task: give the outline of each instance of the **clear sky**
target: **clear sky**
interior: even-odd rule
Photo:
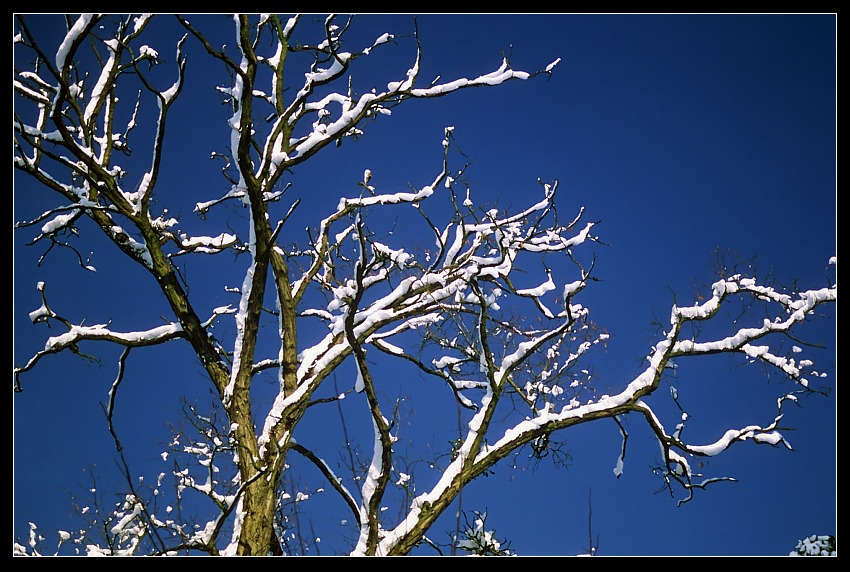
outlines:
[[[385,193],[420,188],[439,172],[444,128],[450,126],[470,165],[466,174],[477,200],[519,210],[539,200],[539,179],[560,181],[559,214],[568,220],[583,206],[603,244],[595,247],[597,281],[589,286],[582,302],[612,337],[606,349],[593,355],[593,377],[606,394],[620,389],[638,374],[674,301],[691,305],[697,290],[714,281],[718,253],[781,283],[815,289],[828,284],[827,261],[836,254],[836,18],[835,14],[591,14],[483,15],[419,15],[423,78],[473,78],[498,68],[505,54],[515,69],[535,71],[560,58],[553,74],[488,88],[475,88],[434,100],[407,102],[364,128],[366,134],[301,165],[292,176],[291,196],[303,199],[295,216],[301,227],[318,224],[344,196],[355,196],[365,168]],[[582,425],[562,435],[572,459],[568,468],[555,469],[547,458],[536,466],[499,464],[490,476],[478,478],[462,495],[463,509],[487,511],[487,526],[521,555],[580,554],[588,545],[588,507],[592,506],[592,531],[601,555],[786,555],[807,535],[836,533],[836,327],[834,307],[800,335],[826,348],[809,350],[831,395],[814,395],[789,410],[782,422],[793,451],[745,442],[706,462],[705,472],[737,478],[710,487],[679,507],[649,468],[658,462],[658,448],[639,419],[633,419],[623,476],[613,473],[621,442],[614,423]],[[114,376],[117,351],[96,343],[83,349],[104,359],[89,365],[75,356],[49,356],[22,378],[26,390],[14,396],[14,537],[25,536],[31,521],[43,532],[72,527],[70,496],[91,487],[90,467],[105,481],[118,474],[102,408]],[[154,327],[167,306],[150,293],[151,279],[118,258],[91,230],[77,242],[98,273],[84,273],[70,252],[58,249],[37,265],[44,246],[28,247],[33,230],[14,232],[13,367],[27,360],[55,331],[29,323],[28,314],[42,303],[36,283],[45,281],[49,298],[72,322],[113,323],[120,330]],[[136,350],[129,360],[117,414],[122,442],[136,472],[151,478],[164,468],[159,454],[180,411],[179,396],[205,399],[211,389],[187,349],[175,347]],[[228,187],[210,153],[225,150],[228,112],[211,89],[229,79],[188,41],[187,90],[208,90],[208,108],[176,104],[159,200],[189,221],[193,203],[222,196]],[[775,398],[790,389],[788,381],[737,360],[700,358],[678,373],[680,402],[709,442],[742,423],[768,423],[775,413]],[[415,57],[410,43],[402,41],[362,67],[380,85],[402,78]],[[411,15],[363,15],[355,18],[350,38],[363,46],[384,32],[403,34],[412,31]],[[31,219],[56,203],[47,191],[15,172],[14,221]],[[412,379],[398,391],[423,399],[405,404],[410,416],[439,416],[424,379]],[[187,279],[205,291],[205,272],[242,272],[242,259],[226,255],[187,270]],[[171,62],[175,26],[160,38],[152,25],[147,42]],[[321,554],[333,554],[343,541],[342,527],[322,532]],[[317,513],[337,514],[329,493],[313,495]],[[226,291],[209,289],[208,308],[234,302]],[[230,30],[223,16],[203,24]],[[305,441],[323,428],[304,425]],[[405,219],[400,215],[393,232],[405,234]],[[232,209],[234,225],[245,224],[244,215]],[[428,432],[415,436],[421,443],[433,438]],[[354,382],[339,375],[340,387]]]

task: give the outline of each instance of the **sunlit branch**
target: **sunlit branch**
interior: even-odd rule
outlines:
[[[345,335],[356,360],[358,375],[356,390],[365,392],[369,406],[375,435],[375,444],[372,461],[361,490],[363,505],[359,519],[361,534],[358,546],[367,553],[373,553],[379,539],[378,534],[380,527],[380,505],[390,474],[393,440],[389,432],[390,427],[382,413],[372,378],[366,360],[366,355],[355,332],[355,317],[364,292],[363,282],[366,269],[366,242],[362,222],[359,215],[356,222],[358,239],[360,244],[360,256],[355,267],[355,289],[354,296],[348,306],[345,322]]]
[[[57,353],[67,349],[75,353],[79,353],[78,344],[83,341],[104,341],[111,342],[128,347],[140,347],[160,344],[172,340],[185,337],[185,334],[179,324],[170,324],[144,331],[124,333],[109,330],[106,324],[93,325],[95,326],[70,325],[67,333],[49,338],[45,345],[45,349],[39,351],[23,366],[14,368],[14,373],[17,379],[20,374],[32,369],[41,358],[47,355]]]

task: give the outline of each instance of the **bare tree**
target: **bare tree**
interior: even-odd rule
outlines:
[[[72,248],[84,269],[90,262],[68,239],[100,231],[111,245],[146,272],[173,314],[135,332],[74,322],[48,301],[49,285],[39,284],[44,304],[30,315],[33,322],[57,325],[63,330],[14,370],[16,392],[43,358],[103,341],[123,347],[105,411],[119,454],[122,446],[111,420],[129,354],[151,345],[182,344],[190,347],[214,390],[215,402],[208,412],[186,407],[195,437],[184,433],[173,444],[173,473],[144,488],[136,485],[126,462],[127,493],[117,507],[100,506],[101,543],[90,532],[82,543],[91,554],[167,554],[196,551],[212,554],[262,555],[285,552],[298,516],[287,470],[297,457],[317,469],[348,512],[353,528],[351,555],[402,555],[429,541],[428,531],[471,481],[523,447],[537,458],[559,454],[555,433],[579,424],[608,419],[622,428],[624,459],[627,434],[619,420],[630,414],[644,418],[664,453],[658,472],[670,488],[689,498],[694,490],[731,477],[702,477],[691,459],[717,455],[739,441],[784,445],[780,424],[784,403],[813,390],[806,381],[813,364],[776,345],[821,305],[836,301],[836,286],[786,293],[738,272],[722,276],[698,303],[674,306],[642,372],[612,396],[596,392],[579,363],[609,336],[594,324],[579,298],[596,277],[589,246],[598,239],[582,208],[564,219],[558,215],[557,181],[540,182],[538,197],[513,213],[474,204],[460,169],[453,167],[454,131],[446,127],[442,160],[429,184],[400,193],[382,193],[367,169],[355,195],[343,198],[305,235],[287,224],[300,201],[287,199],[287,174],[321,151],[362,135],[365,124],[404,102],[553,73],[557,60],[533,73],[514,70],[506,58],[496,70],[472,79],[421,81],[419,38],[414,27],[412,65],[379,89],[353,83],[358,61],[395,43],[389,33],[355,49],[343,42],[353,18],[327,16],[313,44],[295,41],[307,18],[235,15],[223,43],[204,30],[204,17],[169,17],[183,29],[173,60],[144,43],[147,33],[167,17],[82,15],[67,18],[64,35],[48,45],[25,16],[16,17],[14,167],[55,193],[56,206],[16,227],[34,230],[34,246]],[[686,415],[667,423],[645,402],[680,359],[719,353],[738,354],[776,369],[796,382],[795,389],[778,400],[776,418],[726,430],[714,444],[695,444],[685,437]],[[183,181],[171,183],[162,175],[172,109],[184,92],[188,42],[195,42],[229,74],[231,84],[217,88],[229,111],[230,137],[212,157],[222,162],[223,190],[196,204],[194,214],[219,222],[213,215],[236,203],[249,217],[240,227],[229,216],[214,233],[198,234],[189,220],[164,207]],[[417,479],[405,470],[398,400],[390,399],[384,364],[396,362],[417,370],[452,395],[459,417],[432,420],[461,431],[447,448],[438,479]],[[294,438],[298,425],[331,402],[347,406],[346,423],[364,423],[374,444],[363,460],[352,455],[344,463],[353,478],[337,475],[337,461]],[[186,259],[239,253],[237,301],[205,313],[180,270]],[[205,499],[208,518],[193,528],[165,514],[156,497],[173,482],[181,499],[192,492]],[[430,251],[382,228],[379,214],[403,206],[437,245]],[[345,363],[357,366],[355,386],[337,391],[335,373]],[[274,398],[269,402],[251,398],[261,376],[274,375]],[[540,272],[534,287],[515,286],[517,269]],[[744,315],[724,323],[721,308],[742,301]],[[477,514],[466,538],[482,538],[484,516]],[[394,497],[399,513],[381,509]],[[570,264],[548,264],[556,256]]]

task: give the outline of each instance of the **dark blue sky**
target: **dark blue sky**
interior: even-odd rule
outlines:
[[[605,351],[593,355],[594,377],[608,394],[624,386],[642,369],[642,361],[660,337],[653,323],[668,320],[673,300],[688,304],[714,280],[718,252],[760,277],[772,274],[780,284],[814,288],[828,285],[827,260],[836,253],[836,20],[835,14],[425,15],[418,17],[424,82],[439,74],[443,81],[491,72],[506,53],[515,69],[534,71],[561,57],[552,76],[463,91],[437,100],[407,102],[365,127],[362,139],[325,152],[295,170],[290,194],[303,200],[295,216],[302,228],[330,215],[340,196],[354,196],[365,168],[374,171],[373,184],[386,193],[423,187],[440,171],[442,130],[449,125],[471,165],[466,174],[476,200],[519,209],[539,200],[538,178],[560,180],[559,213],[568,220],[583,206],[604,245],[595,246],[597,282],[586,289],[582,303],[613,337]],[[521,555],[580,554],[588,544],[588,503],[592,498],[592,524],[601,555],[785,555],[806,535],[836,533],[836,322],[834,307],[800,335],[826,348],[810,350],[831,396],[811,396],[782,419],[794,451],[742,443],[708,462],[706,472],[736,477],[737,483],[718,483],[678,508],[648,467],[658,462],[658,448],[639,419],[633,419],[624,475],[616,480],[612,470],[619,454],[619,433],[614,423],[582,425],[562,435],[573,458],[568,469],[555,470],[545,460],[536,470],[499,465],[491,476],[477,479],[463,494],[463,509],[487,511],[487,523]],[[100,406],[114,377],[115,350],[91,345],[88,352],[104,357],[102,366],[85,364],[73,356],[49,356],[23,378],[26,390],[14,396],[14,534],[24,536],[31,520],[44,530],[69,527],[69,494],[92,485],[85,470],[93,465],[105,475],[115,476],[114,453]],[[92,243],[97,274],[84,273],[68,253],[54,252],[37,268],[41,247],[27,248],[31,230],[14,233],[13,365],[26,361],[56,331],[30,325],[26,315],[41,304],[35,282],[46,280],[49,299],[73,320],[113,324],[117,330],[153,327],[151,316],[168,315],[164,302],[150,295],[151,280],[106,249],[101,238]],[[188,87],[207,98],[206,107],[189,104],[190,94],[176,105],[159,201],[189,222],[193,203],[222,196],[227,187],[209,154],[227,144],[226,111],[211,89],[227,80],[189,40]],[[157,456],[168,436],[167,422],[179,413],[179,395],[205,398],[209,388],[185,347],[135,351],[122,390],[121,435],[136,470],[151,478],[164,467]],[[740,360],[699,358],[679,371],[679,398],[707,443],[738,424],[770,422],[777,398],[790,384]],[[377,86],[402,77],[415,58],[409,41],[356,62]],[[350,38],[363,47],[384,32],[404,34],[413,29],[410,15],[364,15],[357,17]],[[14,220],[31,218],[55,203],[47,192],[15,172]],[[187,270],[200,291],[216,263],[234,266],[237,277],[245,263],[226,254]],[[174,49],[151,27],[149,42],[169,63]],[[210,289],[209,308],[234,301],[224,291]],[[432,413],[435,404],[424,401],[410,406],[420,419]],[[403,390],[430,399],[421,378]],[[336,538],[325,532],[322,554],[331,554]],[[658,410],[674,414],[658,392]],[[222,16],[198,26],[228,24]],[[403,212],[394,231],[404,234]]]

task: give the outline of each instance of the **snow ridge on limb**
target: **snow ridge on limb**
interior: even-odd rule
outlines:
[[[419,212],[426,212],[428,200],[439,200],[436,192],[448,179],[448,148],[444,146],[444,167],[431,184],[424,186],[424,191],[341,199],[336,212],[322,221],[317,239],[313,240],[314,251],[307,253],[313,262],[293,285],[294,299],[300,300],[311,284],[331,295],[327,307],[304,310],[303,314],[314,316],[326,322],[330,331],[322,342],[302,351],[298,369],[298,390],[289,396],[279,395],[267,418],[264,435],[275,425],[284,409],[300,399],[325,378],[331,366],[350,354],[351,346],[343,340],[347,322],[356,339],[375,343],[386,350],[391,336],[439,322],[460,307],[480,304],[483,296],[472,291],[469,285],[479,280],[489,283],[507,280],[519,253],[563,252],[594,238],[589,232],[594,223],[588,223],[577,235],[571,228],[578,218],[568,226],[536,228],[540,219],[548,214],[555,196],[552,186],[544,186],[544,200],[514,215],[500,215],[491,210],[483,221],[456,223],[467,240],[463,249],[445,244],[434,259],[442,264],[425,269],[411,253],[370,240],[360,263],[364,274],[357,280],[347,279],[338,286],[333,285],[335,268],[342,267],[339,237],[352,235],[358,239],[366,231],[354,229],[342,220],[363,210],[408,204],[417,206]],[[586,310],[568,304],[558,315],[563,318],[575,313],[583,314]],[[583,287],[579,280],[566,286],[565,291],[569,296]],[[450,258],[443,252],[454,247],[458,255]],[[351,305],[354,299],[370,301],[355,308]],[[346,224],[342,231],[334,234],[335,223]],[[395,285],[386,290],[390,277],[396,277]],[[489,257],[480,254],[492,251]]]
[[[629,383],[624,391],[614,395],[602,395],[583,404],[574,399],[559,409],[547,408],[513,426],[491,444],[481,444],[478,437],[486,426],[486,411],[497,394],[488,385],[488,392],[468,427],[468,432],[457,457],[442,474],[438,482],[428,491],[417,496],[406,519],[384,536],[380,553],[390,554],[399,545],[403,545],[405,536],[416,530],[436,505],[441,505],[459,481],[464,481],[464,467],[487,467],[525,443],[529,443],[543,431],[549,433],[591,420],[611,418],[620,426],[623,436],[623,448],[614,471],[617,476],[622,473],[627,435],[620,421],[622,415],[632,412],[642,415],[658,439],[665,465],[656,469],[673,495],[677,486],[686,492],[679,505],[691,499],[695,488],[703,488],[713,483],[736,480],[727,476],[706,477],[695,471],[688,458],[718,455],[736,443],[747,441],[774,446],[792,447],[779,430],[783,403],[796,401],[799,393],[811,391],[802,370],[813,372],[811,361],[778,356],[778,352],[761,349],[754,352],[751,342],[777,333],[783,334],[805,321],[816,307],[836,301],[838,286],[799,291],[789,295],[758,284],[755,279],[735,275],[714,284],[712,299],[691,307],[673,309],[670,329],[649,355],[647,368]],[[676,432],[669,432],[646,400],[659,386],[664,371],[674,367],[677,359],[720,352],[742,354],[747,361],[763,360],[797,382],[802,389],[777,398],[777,416],[766,424],[754,424],[722,430],[722,436],[713,443],[703,445],[688,443],[682,435],[688,414],[676,420]],[[765,319],[759,328],[738,327],[734,334],[706,342],[684,339],[684,326],[690,321],[717,318],[719,308],[733,296],[746,298],[753,304],[760,303],[772,312],[773,319]],[[522,344],[519,351],[506,357],[499,371],[506,371],[512,362],[522,355]],[[678,403],[678,393],[671,387],[672,398]],[[796,344],[791,350],[797,354],[803,350]]]
[[[493,445],[491,451],[506,447],[521,434],[530,434],[539,423],[546,423],[558,428],[596,418],[619,415],[626,411],[634,411],[643,415],[659,440],[666,466],[657,470],[672,489],[674,482],[688,491],[684,503],[692,497],[692,488],[703,488],[711,482],[734,479],[727,477],[710,478],[699,482],[693,480],[696,475],[683,454],[705,456],[717,455],[737,442],[749,440],[759,443],[790,448],[789,444],[777,429],[782,416],[782,406],[785,401],[797,401],[797,393],[811,391],[805,372],[815,373],[812,361],[779,356],[767,346],[752,346],[751,341],[765,338],[772,333],[784,333],[803,322],[817,306],[836,301],[837,286],[796,292],[792,295],[781,294],[769,287],[758,285],[755,280],[736,275],[714,284],[712,298],[701,304],[685,308],[674,307],[671,316],[671,328],[664,339],[657,344],[648,358],[649,366],[629,384],[625,391],[613,396],[606,396],[582,406],[572,403],[558,412],[550,413],[516,427]],[[764,426],[756,425],[726,430],[721,438],[709,445],[694,445],[682,440],[681,434],[688,416],[684,412],[674,435],[669,433],[644,398],[657,390],[664,369],[675,367],[675,361],[681,358],[716,353],[740,353],[750,362],[760,360],[778,369],[801,386],[801,390],[784,395],[777,400],[778,414],[772,422]],[[682,338],[684,325],[689,322],[714,318],[722,304],[732,296],[749,298],[753,303],[760,302],[774,313],[773,321],[765,317],[761,326],[754,328],[741,327],[732,335],[705,342]],[[625,448],[614,472],[621,471]],[[796,344],[792,349],[796,353],[803,351]],[[673,399],[677,400],[677,392],[673,391]]]
[[[556,323],[539,330],[522,328],[500,321],[497,299],[509,294],[529,298],[540,298],[559,289],[554,287],[523,289],[514,294],[510,276],[520,255],[539,255],[545,252],[566,252],[596,238],[589,234],[594,223],[588,223],[577,235],[572,229],[579,216],[567,227],[542,220],[553,211],[555,185],[544,185],[544,200],[515,215],[501,215],[494,210],[485,211],[479,220],[468,223],[459,211],[459,221],[441,231],[435,230],[439,251],[426,273],[400,281],[388,296],[375,300],[365,314],[358,313],[354,321],[363,325],[364,333],[371,331],[376,318],[398,310],[405,312],[419,307],[430,312],[428,322],[417,327],[435,327],[460,315],[477,316],[473,339],[459,337],[452,341],[449,330],[441,330],[442,347],[450,352],[428,364],[390,343],[391,333],[406,331],[413,328],[401,326],[389,331],[377,330],[367,339],[389,355],[415,362],[423,371],[445,380],[453,388],[461,404],[476,411],[468,425],[469,431],[459,444],[454,458],[431,490],[415,497],[408,515],[394,529],[384,532],[376,554],[405,553],[407,542],[430,524],[463,485],[503,456],[481,457],[488,449],[484,440],[502,396],[511,390],[520,391],[513,379],[531,358],[542,353],[549,356],[552,378],[539,386],[549,390],[555,379],[585,350],[608,337],[604,334],[578,345],[575,354],[557,357],[575,326],[583,325],[588,315],[587,309],[572,302],[572,297],[580,293],[591,276],[582,270],[580,278],[561,287],[563,311],[548,314]],[[506,341],[511,351],[503,353],[494,348],[503,347],[501,339],[491,346],[491,328],[511,330]],[[434,284],[434,289],[413,299],[413,304],[403,303],[411,289],[422,283]],[[482,393],[473,401],[462,394],[468,391]],[[366,553],[368,547],[360,544],[353,553]],[[417,207],[425,212],[430,196]],[[367,197],[368,205],[378,204],[371,197]],[[538,372],[539,378],[546,380],[546,372]],[[552,277],[547,270],[547,284]],[[528,403],[534,408],[535,398]]]
[[[102,341],[114,343],[129,348],[156,345],[184,337],[184,333],[180,324],[171,323],[142,331],[120,332],[110,329],[108,324],[97,324],[90,326],[76,325],[57,314],[47,305],[45,285],[42,281],[37,285],[42,297],[42,305],[30,313],[30,318],[33,323],[47,323],[52,320],[60,323],[69,330],[61,335],[48,337],[44,349],[35,353],[24,366],[14,367],[15,385],[15,392],[21,392],[20,375],[32,369],[44,356],[61,352],[67,350],[84,357],[79,348],[80,343],[86,341]]]

